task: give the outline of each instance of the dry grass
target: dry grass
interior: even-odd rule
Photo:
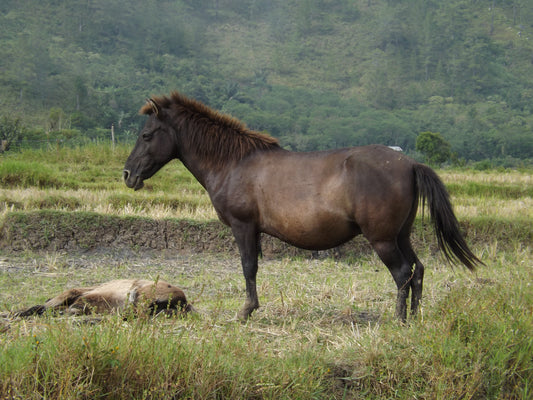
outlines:
[[[41,189],[30,187],[31,188],[8,189],[0,189],[0,214],[15,210],[37,210],[46,208],[64,211],[90,211],[108,215],[131,216],[139,216],[159,219],[172,218],[203,220],[209,220],[218,218],[209,200],[207,193],[197,194],[184,189],[175,194],[176,201],[172,205],[172,200],[162,204],[158,202],[158,198],[164,198],[169,196],[163,192],[131,193],[121,187],[121,190],[95,190],[81,189],[75,190]],[[114,204],[117,193],[122,194],[126,199],[119,204]]]
[[[452,201],[454,206],[454,210],[459,220],[482,216],[489,216],[494,217],[515,219],[528,218],[533,218],[533,198],[529,197],[525,197],[518,199],[508,199],[504,200],[495,198],[480,198],[462,197],[453,196]]]
[[[95,324],[84,318],[42,318],[12,321],[0,339],[4,363],[0,376],[26,398],[71,398],[104,395],[106,389],[115,398],[126,398],[125,392],[135,397],[148,398],[143,391],[159,398],[171,398],[182,389],[184,398],[252,397],[257,398],[454,398],[461,396],[480,398],[526,397],[530,393],[525,381],[532,375],[525,357],[532,342],[531,288],[533,260],[530,247],[518,246],[512,251],[502,251],[496,242],[476,250],[489,265],[474,274],[458,269],[450,269],[425,251],[420,253],[427,267],[424,297],[419,318],[408,326],[400,326],[392,316],[396,290],[389,273],[374,255],[355,260],[313,259],[305,257],[261,260],[258,279],[261,307],[247,324],[237,322],[235,316],[245,297],[238,257],[210,254],[190,255],[133,253],[32,254],[3,257],[0,263],[0,284],[7,289],[0,293],[0,305],[4,310],[38,303],[62,288],[128,277],[160,278],[182,286],[200,314],[183,319],[146,321],[122,321],[110,316]],[[40,360],[39,375],[35,375],[34,356]],[[62,386],[64,395],[57,395],[57,385]]]
[[[273,347],[288,350],[302,343],[322,343],[337,349],[349,346],[365,332],[376,330],[378,325],[395,323],[393,315],[396,290],[390,274],[377,257],[372,255],[353,264],[347,260],[296,258],[261,260],[258,279],[261,307],[247,326],[251,331],[268,338]],[[74,255],[62,253],[48,253],[41,256],[34,254],[28,257],[4,257],[0,262],[3,283],[17,289],[0,293],[0,304],[4,310],[16,310],[18,306],[30,306],[44,301],[56,292],[68,287],[83,286],[119,278],[123,279],[139,277],[166,280],[183,288],[201,316],[202,324],[209,322],[215,331],[234,321],[238,310],[244,301],[243,282],[239,258],[220,255],[173,255],[169,257],[128,254],[115,255],[94,253],[85,255]],[[453,270],[424,257],[423,261],[428,265],[425,299],[422,309],[422,321],[427,309],[433,309],[458,281],[474,286],[478,278],[460,270]],[[205,334],[199,330],[191,333],[199,339]]]
[[[458,170],[442,170],[438,172],[443,181],[451,183],[466,183],[470,182],[497,185],[516,185],[533,186],[533,177],[529,172],[525,172],[513,170],[501,171],[496,172],[492,171]]]

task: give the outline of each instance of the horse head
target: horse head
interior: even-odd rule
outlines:
[[[160,105],[154,99],[148,99],[146,105],[139,111],[143,114],[147,114],[149,117],[138,137],[134,148],[127,159],[123,172],[123,178],[127,186],[136,190],[141,189],[144,185],[144,180],[151,177],[168,162],[177,157],[177,149],[175,143],[175,133],[170,122],[169,112]]]

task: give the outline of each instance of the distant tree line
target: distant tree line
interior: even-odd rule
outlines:
[[[133,141],[144,119],[136,113],[148,95],[169,93],[173,88],[245,121],[250,128],[271,133],[289,149],[305,151],[374,143],[399,146],[412,155],[423,157],[416,142],[422,133],[437,133],[449,147],[445,161],[461,162],[488,159],[512,160],[533,158],[533,3],[525,0],[502,0],[488,2],[420,0],[379,1],[357,0],[127,0],[74,0],[66,1],[4,0],[0,5],[0,141],[20,146],[43,142],[84,144],[89,141],[109,139],[112,124],[118,141]]]

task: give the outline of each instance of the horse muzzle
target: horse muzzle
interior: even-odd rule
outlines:
[[[137,190],[141,189],[144,185],[143,178],[139,175],[133,175],[132,176],[131,171],[125,169],[124,171],[123,169],[123,179],[127,187],[132,188],[136,191]]]

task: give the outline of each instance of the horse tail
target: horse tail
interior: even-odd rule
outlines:
[[[422,207],[423,209],[427,200],[431,219],[437,239],[438,245],[443,252],[447,260],[451,262],[460,262],[466,266],[469,270],[474,270],[477,264],[484,265],[473,253],[468,246],[461,232],[449,198],[449,195],[442,181],[432,169],[425,165],[417,163],[414,166],[417,194],[422,201]]]

